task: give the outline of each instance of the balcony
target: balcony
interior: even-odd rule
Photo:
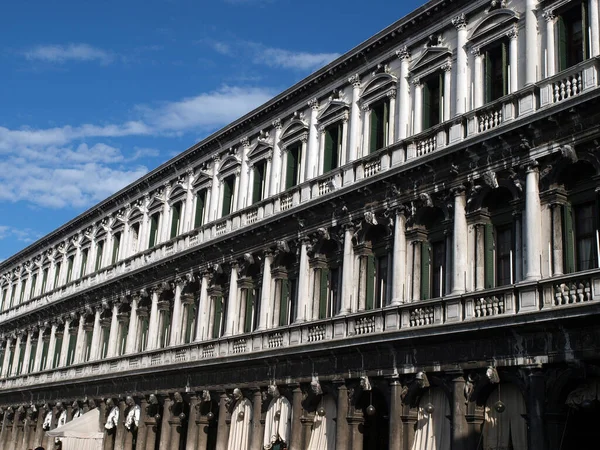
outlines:
[[[324,344],[329,348],[352,345],[359,340],[370,339],[374,341],[414,337],[415,330],[421,334],[438,333],[451,326],[467,331],[490,327],[507,327],[519,321],[531,321],[556,320],[557,313],[569,318],[589,313],[591,307],[596,314],[600,303],[600,269],[591,271],[503,287],[388,307],[268,330],[223,338],[125,356],[42,372],[12,377],[0,381],[0,390],[15,389],[49,383],[60,383],[67,379],[72,380],[85,379],[89,377],[110,376],[116,373],[174,367],[181,364],[217,363],[225,358],[254,357],[257,352],[275,352],[284,349],[303,347],[307,350],[321,348]]]
[[[463,115],[354,161],[318,177],[304,182],[280,194],[267,198],[256,204],[169,240],[94,273],[0,313],[0,323],[23,315],[48,304],[85,291],[92,287],[119,277],[136,270],[150,266],[165,258],[172,258],[181,252],[217,239],[221,239],[245,226],[255,226],[280,214],[288,214],[297,206],[319,202],[323,198],[352,189],[359,183],[368,183],[402,167],[407,164],[418,164],[419,160],[442,150],[465,145],[472,139],[501,131],[506,126],[537,111],[548,110],[567,101],[598,89],[599,81],[600,58],[592,58],[556,75]],[[487,307],[481,306],[482,315]]]

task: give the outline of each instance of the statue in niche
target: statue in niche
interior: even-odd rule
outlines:
[[[110,398],[106,400],[106,406],[109,413],[105,425],[105,429],[109,430],[116,429],[118,423],[119,415],[119,408],[114,403],[113,399]]]
[[[131,396],[127,396],[125,402],[128,408],[127,416],[124,423],[126,430],[133,431],[138,428],[139,424],[140,416],[140,406],[137,405],[134,400]]]
[[[58,418],[57,423],[57,427],[59,427],[66,424],[67,422],[67,411],[62,402],[58,402],[56,403],[56,407]]]
[[[368,377],[369,376],[361,376],[360,380],[360,384],[361,388],[365,391],[371,391],[372,389],[370,381]]]
[[[290,403],[285,397],[281,395],[277,386],[274,384],[268,386],[268,392],[272,399],[269,405],[265,421],[265,430],[263,442],[263,448],[266,450],[282,450],[288,447],[291,428],[291,413],[292,409]]]
[[[83,414],[83,412],[80,406],[80,405],[79,401],[75,400],[72,404],[72,419],[75,419],[82,416]]]
[[[252,406],[249,400],[245,398],[239,388],[235,388],[233,392],[233,398],[234,404],[231,416],[231,422],[228,443],[227,450],[250,450],[251,420],[252,422]]]

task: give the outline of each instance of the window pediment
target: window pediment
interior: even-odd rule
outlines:
[[[204,184],[208,183],[212,181],[212,177],[211,174],[201,170],[199,170],[194,178],[193,187],[196,188]]]
[[[397,77],[390,73],[386,68],[383,73],[374,73],[371,78],[366,84],[360,96],[360,100],[363,107],[367,106],[391,94],[396,92]]]
[[[452,56],[451,50],[444,46],[433,46],[427,48],[423,53],[413,64],[409,69],[410,72],[415,75],[421,77],[426,76],[438,70],[449,61]]]
[[[233,155],[228,155],[230,156],[225,157],[221,163],[219,169],[219,174],[222,175],[226,173],[234,170],[238,168],[241,164],[241,163],[238,157]]]
[[[261,133],[257,139],[256,143],[251,148],[248,153],[248,159],[254,161],[260,159],[265,158],[272,154],[273,145],[272,140],[268,132],[261,131]]]
[[[515,11],[508,9],[499,9],[490,12],[477,24],[471,32],[468,39],[471,44],[481,46],[493,41],[506,34],[510,27],[519,21],[519,16]]]
[[[307,123],[304,119],[304,115],[301,113],[295,113],[293,118],[290,123],[286,125],[282,132],[280,145],[284,148],[295,142],[299,140],[304,140],[308,138],[309,127]]]
[[[318,113],[317,120],[320,127],[326,127],[332,124],[341,120],[347,121],[349,117],[349,104],[343,100],[339,99],[332,99],[322,112]]]

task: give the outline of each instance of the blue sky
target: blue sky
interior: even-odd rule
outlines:
[[[3,3],[0,12],[0,260],[5,259],[226,124],[253,109],[419,6],[423,1],[355,1],[231,0],[59,1],[24,0]]]

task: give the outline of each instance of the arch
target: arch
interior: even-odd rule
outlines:
[[[169,203],[172,204],[173,202],[182,199],[178,196],[185,196],[186,192],[184,188],[179,184],[177,184],[171,191],[169,195]]]
[[[218,171],[220,175],[221,174],[229,170],[233,169],[241,164],[240,160],[237,156],[233,155],[228,155],[223,159],[219,165]]]
[[[324,409],[325,415],[323,416],[316,413],[314,415],[314,419],[307,450],[335,450],[336,440],[337,407],[335,399],[330,395],[322,395],[318,406]]]
[[[499,28],[503,32],[505,27],[514,22],[518,21],[519,15],[515,11],[508,9],[498,9],[488,13],[479,23],[477,23],[468,35],[468,41],[477,41],[485,38],[489,34],[496,34]]]
[[[450,447],[450,443],[451,437],[450,433],[451,425],[448,418],[451,413],[449,399],[443,390],[439,387],[430,387],[421,397],[418,406],[417,420],[412,450],[444,450]]]
[[[288,124],[283,127],[280,140],[282,140],[280,144],[284,147],[308,134],[309,129],[308,125],[304,119],[304,115],[300,113],[295,113],[293,118]]]
[[[441,222],[449,219],[449,212],[447,208],[443,206],[437,206],[433,205],[431,206],[425,206],[418,208],[413,218],[413,224],[423,226],[429,230],[437,224],[439,225]]]
[[[386,419],[389,415],[389,409],[386,398],[382,391],[374,385],[370,391],[363,390],[357,400],[356,409],[361,409],[364,417],[363,440],[363,450],[376,450],[388,448],[389,430],[389,421]],[[369,414],[369,409],[370,405],[375,408],[374,414]]]
[[[389,73],[384,72],[384,73],[375,74],[365,85],[360,94],[360,98],[368,97],[379,91],[389,87],[394,86],[397,81],[397,77]]]
[[[519,388],[515,385],[511,383],[499,383],[496,387],[489,395],[485,404],[485,420],[483,430],[483,450],[503,448],[511,448],[515,450],[527,450],[527,424],[524,417],[526,413],[526,407],[524,398]],[[500,401],[504,404],[506,410],[499,412],[497,408]]]

